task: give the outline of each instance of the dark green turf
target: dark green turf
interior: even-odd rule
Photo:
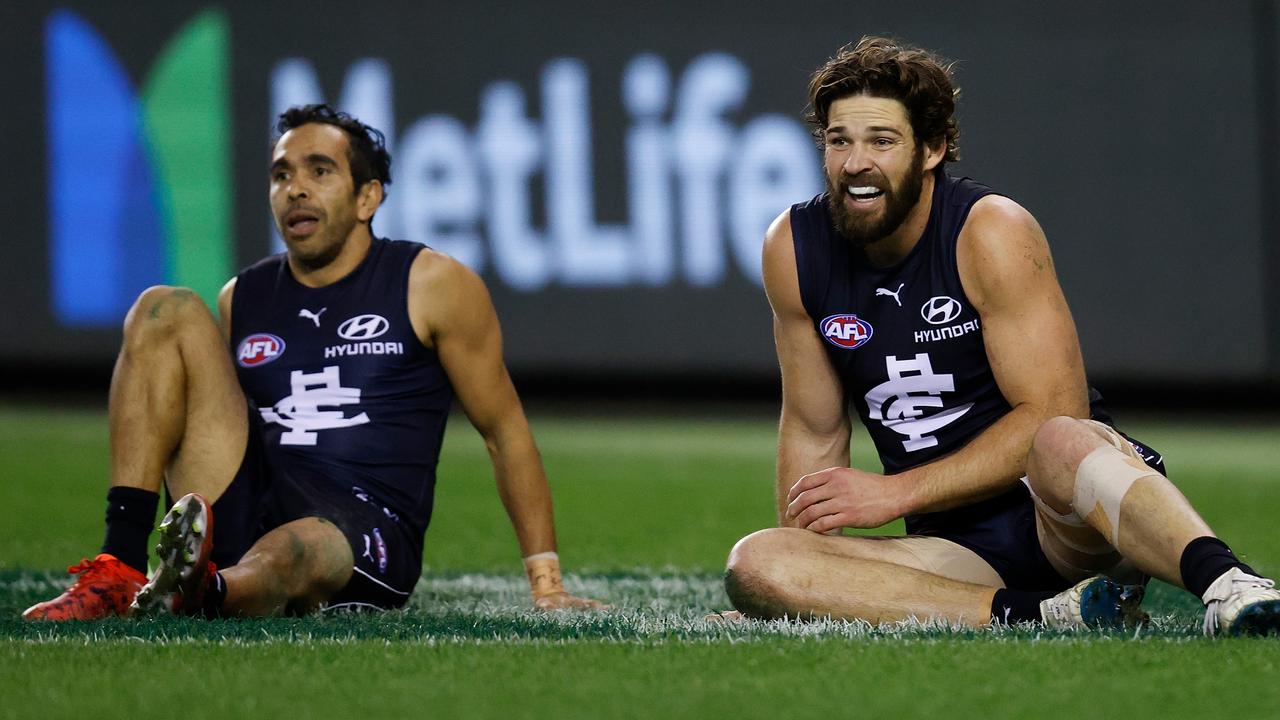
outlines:
[[[441,465],[436,518],[427,538],[426,576],[406,611],[384,615],[212,622],[176,618],[41,626],[18,621],[17,612],[66,584],[61,568],[95,551],[100,540],[106,467],[105,417],[100,411],[0,408],[0,717],[352,717],[672,717],[909,716],[969,718],[1095,715],[1103,717],[1269,717],[1280,709],[1276,640],[1218,640],[1199,637],[1199,604],[1186,593],[1154,582],[1146,603],[1154,622],[1136,632],[1062,633],[1029,627],[976,631],[906,625],[874,628],[854,623],[707,623],[702,614],[726,606],[718,575],[728,549],[738,537],[771,523],[774,419],[766,415],[720,420],[533,417],[555,493],[561,548],[571,589],[615,603],[611,612],[586,615],[543,614],[530,611],[514,540],[496,496],[484,448],[465,422],[453,421]],[[1225,538],[1262,571],[1280,570],[1280,457],[1276,425],[1201,426],[1185,423],[1133,423],[1127,429],[1166,453],[1174,480]],[[874,469],[864,438],[855,440],[856,464]]]
[[[526,645],[320,642],[246,645],[202,643],[122,644],[112,647],[110,665],[87,662],[93,654],[75,642],[0,645],[0,667],[20,668],[27,681],[8,688],[0,717],[99,717],[104,697],[111,699],[106,717],[152,718],[307,717],[545,718],[844,718],[1178,718],[1271,718],[1277,706],[1276,653],[1261,653],[1257,643],[1091,642],[1067,639],[1014,641],[992,638],[960,641],[919,639],[858,642],[790,639],[763,643],[534,643]]]

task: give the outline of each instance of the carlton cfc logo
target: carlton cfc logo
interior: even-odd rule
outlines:
[[[872,325],[852,314],[840,314],[827,317],[820,324],[822,334],[828,342],[838,347],[846,349],[856,349],[869,341],[873,333]]]
[[[237,351],[237,363],[243,367],[253,367],[271,362],[279,357],[284,352],[285,344],[281,338],[271,334],[261,333],[248,336],[240,344]]]

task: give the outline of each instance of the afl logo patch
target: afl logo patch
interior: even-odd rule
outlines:
[[[237,363],[243,367],[253,367],[271,362],[281,356],[285,349],[285,342],[279,337],[272,334],[261,333],[251,335],[243,339],[237,350]]]
[[[938,325],[949,323],[961,315],[962,307],[959,301],[947,296],[936,296],[931,298],[921,308],[921,317],[931,324]]]
[[[852,314],[839,314],[826,317],[820,324],[821,333],[828,342],[838,347],[846,349],[856,349],[869,341],[873,333],[872,325]]]
[[[372,314],[366,314],[350,318],[342,323],[337,330],[339,336],[348,340],[369,340],[380,336],[388,331],[389,323],[383,316]]]

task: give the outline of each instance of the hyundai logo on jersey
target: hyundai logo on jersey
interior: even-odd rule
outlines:
[[[846,349],[855,349],[869,341],[873,333],[872,325],[852,314],[839,314],[826,317],[820,324],[821,331],[826,340],[833,345]]]
[[[380,315],[366,314],[350,318],[340,325],[337,332],[343,338],[349,340],[368,340],[382,335],[389,330],[389,322]]]
[[[252,367],[268,363],[278,358],[284,352],[285,343],[280,337],[265,333],[247,336],[240,344],[237,351],[237,363],[243,367]]]
[[[921,317],[931,324],[938,325],[949,323],[961,314],[962,307],[959,301],[947,296],[936,296],[929,299],[921,308]]]

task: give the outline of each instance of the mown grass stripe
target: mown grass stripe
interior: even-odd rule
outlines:
[[[38,624],[22,622],[16,615],[25,604],[58,592],[67,582],[52,572],[0,571],[0,638],[31,642],[144,642],[165,643],[350,642],[368,640],[463,643],[610,642],[752,642],[780,639],[839,639],[861,641],[997,640],[1002,641],[1185,640],[1199,638],[1199,614],[1175,590],[1154,588],[1153,622],[1135,631],[1064,632],[1036,626],[1000,627],[975,630],[927,621],[880,625],[830,620],[726,623],[705,619],[708,612],[727,607],[717,575],[636,571],[625,573],[565,576],[570,590],[613,603],[612,610],[592,613],[543,613],[529,607],[525,579],[514,575],[459,573],[422,578],[405,610],[378,614],[343,613],[297,618],[199,620],[190,618],[114,619],[86,623]]]

